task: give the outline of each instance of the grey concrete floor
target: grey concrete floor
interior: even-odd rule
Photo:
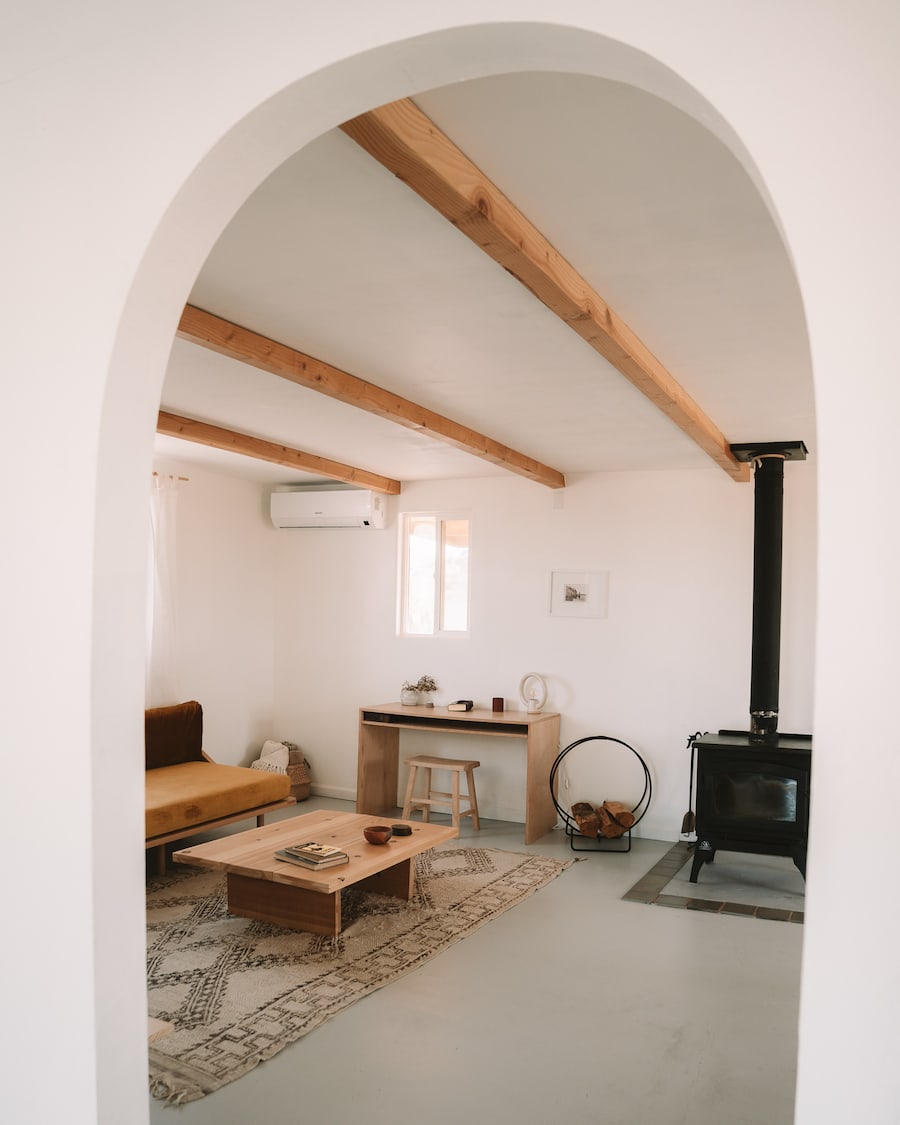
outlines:
[[[456,1125],[467,1121],[546,1125],[564,1121],[613,1125],[788,1125],[792,1121],[802,926],[623,902],[621,897],[672,845],[637,838],[629,855],[576,853],[579,861],[534,896],[409,975],[368,996],[246,1076],[199,1101],[174,1109],[151,1099],[151,1125],[267,1125],[288,1122],[334,1125],[411,1120],[424,1125]],[[461,836],[485,846],[575,858],[561,830],[526,848],[521,825],[487,820],[477,834],[465,820]],[[315,797],[297,807],[297,814],[323,807],[353,809],[347,803]]]

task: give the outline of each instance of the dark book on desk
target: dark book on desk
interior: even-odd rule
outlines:
[[[313,842],[300,845],[293,845],[276,851],[275,857],[311,869],[320,869],[338,865],[349,862],[349,855],[338,848]]]

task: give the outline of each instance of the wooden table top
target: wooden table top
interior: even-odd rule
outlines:
[[[327,810],[309,813],[177,851],[172,856],[176,862],[297,886],[326,893],[332,893],[404,861],[458,835],[456,827]],[[275,851],[289,845],[303,844],[310,841],[336,846],[349,854],[351,862],[319,871],[309,870],[275,858]],[[393,836],[386,845],[372,845],[363,837],[363,828],[371,825],[405,823],[412,828],[411,836]]]

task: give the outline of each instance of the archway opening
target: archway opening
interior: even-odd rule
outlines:
[[[137,511],[150,463],[150,445],[168,355],[178,315],[201,267],[223,228],[256,187],[287,158],[344,119],[382,103],[467,76],[473,78],[528,69],[567,71],[613,78],[640,87],[703,119],[755,175],[746,155],[722,118],[686,83],[655,60],[621,44],[575,29],[530,25],[452,29],[347,58],[314,75],[304,76],[260,104],[245,106],[246,114],[201,159],[161,219],[135,281],[121,322],[109,375],[105,420],[100,436],[97,541],[97,601],[94,612],[94,755],[97,762],[109,759],[110,743],[124,732],[139,734],[143,679],[140,619],[143,590],[143,524],[137,516],[121,521],[122,508]],[[94,838],[130,838],[142,783],[140,768],[122,764],[115,773],[96,769],[95,802],[99,819]],[[124,653],[107,641],[123,632],[122,603],[107,596],[103,580],[111,571],[124,571],[128,588],[125,629],[135,631]],[[118,957],[111,955],[97,982],[101,1041],[115,1036],[107,985],[114,978]],[[116,878],[97,881],[98,934],[111,910],[108,886],[121,885]],[[129,901],[133,912],[128,931],[141,939],[137,886]],[[127,800],[110,801],[111,789],[124,783]],[[109,705],[98,706],[100,700],[116,699],[112,723]],[[128,978],[137,983],[133,964],[128,961]]]

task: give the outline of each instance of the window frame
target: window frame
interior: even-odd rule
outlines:
[[[449,639],[463,639],[469,637],[471,629],[471,584],[472,518],[468,512],[456,510],[419,510],[400,513],[399,526],[400,544],[398,562],[396,633],[398,637],[416,639],[440,638]],[[414,519],[431,519],[435,521],[435,560],[433,618],[434,626],[431,632],[412,632],[407,630],[410,580],[410,522]],[[446,524],[452,521],[465,521],[467,525],[466,589],[465,594],[466,628],[462,630],[444,629],[446,582],[445,549]]]

